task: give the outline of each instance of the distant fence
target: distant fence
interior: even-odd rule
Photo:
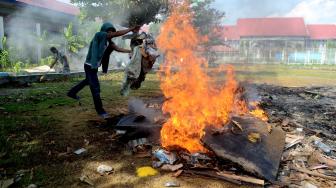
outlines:
[[[217,56],[216,59],[220,59],[221,61],[233,63],[237,62],[238,63],[270,63],[293,64],[317,64],[336,65],[336,48],[328,49],[307,48],[303,50],[275,49],[247,49],[236,51],[221,52],[217,52],[213,55]]]

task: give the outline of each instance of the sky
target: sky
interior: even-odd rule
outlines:
[[[222,11],[226,12],[226,18],[223,20],[224,24],[235,24],[238,18],[245,18],[268,17],[304,17],[306,23],[329,23],[336,24],[336,0],[215,0],[212,6]],[[68,3],[71,1],[69,0],[58,0],[60,1]]]

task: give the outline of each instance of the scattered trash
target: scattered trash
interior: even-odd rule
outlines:
[[[304,181],[302,184],[302,188],[318,188],[318,187],[310,183],[311,182]]]
[[[163,185],[166,187],[180,187],[180,184],[176,182],[167,182]]]
[[[82,175],[80,178],[80,181],[89,185],[94,186],[94,182],[86,175]]]
[[[88,151],[84,148],[81,148],[73,152],[76,154],[79,155],[86,153]]]
[[[158,159],[163,163],[170,164],[174,164],[174,163],[177,159],[176,155],[174,154],[176,153],[169,152],[162,149],[161,149],[154,151],[154,156]]]
[[[326,153],[330,153],[332,149],[327,145],[323,143],[323,142],[319,140],[315,140],[314,142],[315,146],[322,150],[322,151]]]
[[[33,184],[31,184],[26,188],[37,188],[37,185]]]
[[[322,163],[326,165],[327,167],[336,168],[336,159],[326,158],[328,157],[323,156],[320,152],[316,151],[310,156],[308,163],[310,163],[312,165],[318,164]]]
[[[152,167],[156,168],[160,168],[164,163],[165,162],[157,161],[153,161],[152,163]]]
[[[12,185],[14,184],[14,179],[13,178],[11,179],[0,180],[0,188],[8,188]]]
[[[112,171],[114,170],[111,166],[105,165],[99,165],[97,168],[97,172],[102,175],[108,175],[114,172]]]
[[[137,147],[137,146],[149,144],[148,140],[146,139],[148,138],[139,138],[141,139],[133,140],[129,141],[128,144],[130,147]]]
[[[133,140],[129,141],[128,144],[129,147],[132,148],[133,152],[135,152],[135,153],[147,151],[151,146],[148,141],[147,138],[139,138],[141,139]]]
[[[161,167],[162,170],[174,172],[182,168],[183,166],[183,164],[172,165],[166,164]]]
[[[327,180],[336,181],[336,177],[330,176],[325,175],[318,172],[311,171],[303,168],[297,167],[292,167],[292,169],[297,171],[300,172],[313,176],[322,178]]]
[[[174,175],[173,173],[172,177],[179,177],[183,172],[183,170],[178,170]]]
[[[217,175],[234,180],[240,181],[248,183],[250,183],[258,185],[264,186],[265,182],[264,180],[251,177],[245,176],[241,176],[235,175],[231,173],[225,172],[218,172]]]
[[[299,133],[303,132],[303,128],[296,128],[296,131]]]
[[[126,134],[127,131],[125,130],[116,130],[116,134],[118,135],[122,135]]]
[[[316,165],[318,166],[313,166],[308,169],[310,170],[315,170],[328,168],[328,166],[326,165]]]
[[[206,161],[211,160],[207,155],[200,153],[195,153],[191,155],[191,163],[193,164],[197,164],[201,162],[199,161]]]
[[[302,141],[304,137],[302,136],[294,135],[290,134],[286,134],[286,144],[285,149],[288,149],[300,143],[302,142],[300,141]]]
[[[146,166],[144,167],[142,167],[138,168],[136,172],[137,172],[137,176],[139,177],[143,177],[154,176],[158,174],[158,171],[152,168],[153,167]]]

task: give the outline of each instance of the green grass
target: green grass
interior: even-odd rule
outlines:
[[[312,66],[286,65],[267,65],[263,64],[259,65],[248,65],[241,64],[237,65],[234,65],[237,73],[237,77],[241,80],[258,83],[264,83],[291,87],[296,86],[315,86],[336,85],[336,66],[332,66],[328,65],[322,66],[323,65],[316,66],[310,65]]]
[[[76,78],[64,81],[42,83],[35,83],[29,88],[0,88],[0,171],[3,167],[7,172],[12,174],[23,169],[32,171],[32,176],[27,172],[20,183],[23,188],[31,183],[47,187],[71,185],[78,181],[78,176],[93,160],[104,160],[96,156],[101,154],[103,158],[107,156],[113,156],[121,161],[111,160],[117,165],[121,163],[130,164],[140,159],[134,159],[113,151],[101,149],[110,146],[110,141],[92,140],[92,155],[86,158],[71,158],[58,159],[56,154],[65,152],[71,146],[71,151],[83,146],[83,139],[104,139],[99,130],[87,127],[88,122],[98,119],[94,109],[90,91],[88,86],[79,93],[81,100],[81,106],[75,101],[66,97],[66,92],[74,85],[79,82],[82,78]],[[336,75],[332,68],[324,67],[318,69],[265,65],[246,66],[240,65],[235,67],[238,79],[251,82],[275,84],[286,86],[335,85]],[[103,102],[105,109],[114,116],[127,109],[127,102],[130,97],[144,98],[150,98],[161,95],[157,74],[149,74],[141,89],[131,92],[129,97],[123,97],[119,95],[123,73],[112,73],[100,76]],[[158,185],[169,179],[170,175],[164,175],[156,179],[140,180],[132,174],[128,174],[127,178],[142,185]],[[114,175],[105,181],[114,184],[118,184],[121,182],[114,182],[113,177],[119,177],[119,180],[124,178],[124,171]],[[208,184],[200,178],[197,183]],[[150,164],[144,163],[137,162],[138,166]],[[191,185],[189,181],[184,179],[185,182]],[[131,173],[134,167],[129,167]],[[7,155],[2,156],[3,152]],[[160,182],[155,184],[156,180]]]
[[[12,174],[22,169],[32,169],[33,173],[32,179],[27,173],[20,182],[20,186],[24,187],[32,183],[39,185],[61,184],[72,169],[71,167],[64,168],[64,161],[60,160],[53,154],[49,156],[48,152],[62,153],[68,146],[80,147],[82,141],[82,137],[87,133],[83,131],[78,132],[76,126],[72,127],[67,125],[78,118],[78,113],[90,113],[84,118],[97,117],[94,110],[90,91],[88,86],[79,93],[82,105],[78,107],[78,102],[69,98],[64,94],[74,85],[78,83],[82,78],[76,78],[66,81],[43,83],[33,83],[31,87],[25,88],[0,88],[0,169],[5,168],[7,173]],[[114,73],[100,76],[103,102],[106,109],[112,113],[118,108],[127,106],[127,100],[131,97],[148,97],[160,95],[157,78],[155,74],[149,74],[142,88],[136,91],[131,91],[131,95],[125,98],[119,95],[123,74],[121,73]],[[51,167],[48,163],[53,163]],[[50,145],[50,142],[56,143]]]

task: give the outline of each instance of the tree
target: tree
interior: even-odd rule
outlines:
[[[211,7],[211,2],[212,4],[214,0],[193,0],[191,6],[192,9],[194,14],[194,18],[193,22],[196,28],[197,26],[199,33],[203,36],[207,36],[208,40],[203,44],[203,48],[206,49],[204,53],[204,54],[210,62],[214,62],[221,56],[218,56],[217,52],[214,52],[212,47],[215,46],[220,45],[224,45],[224,42],[221,36],[222,34],[222,21],[225,15],[225,13]]]
[[[208,36],[208,41],[205,46],[210,46],[223,44],[223,42],[220,35],[221,35],[221,29],[222,21],[225,16],[225,12],[222,12],[210,6],[214,1],[215,0],[193,0],[191,6],[194,13],[194,24],[198,29],[201,35],[205,35]]]
[[[156,21],[156,16],[163,8],[168,6],[168,0],[99,0],[101,1],[93,0],[71,0],[71,2],[77,4],[85,13],[89,19],[93,20],[97,18],[100,18],[105,21],[112,21],[126,27],[132,26],[136,24],[140,25],[143,24],[147,24],[151,22]]]
[[[73,25],[74,24],[70,23],[67,28],[66,27],[63,33],[64,37],[66,41],[66,47],[68,52],[73,53],[78,53],[79,50],[85,47],[85,42],[83,38],[79,35],[73,34]]]

